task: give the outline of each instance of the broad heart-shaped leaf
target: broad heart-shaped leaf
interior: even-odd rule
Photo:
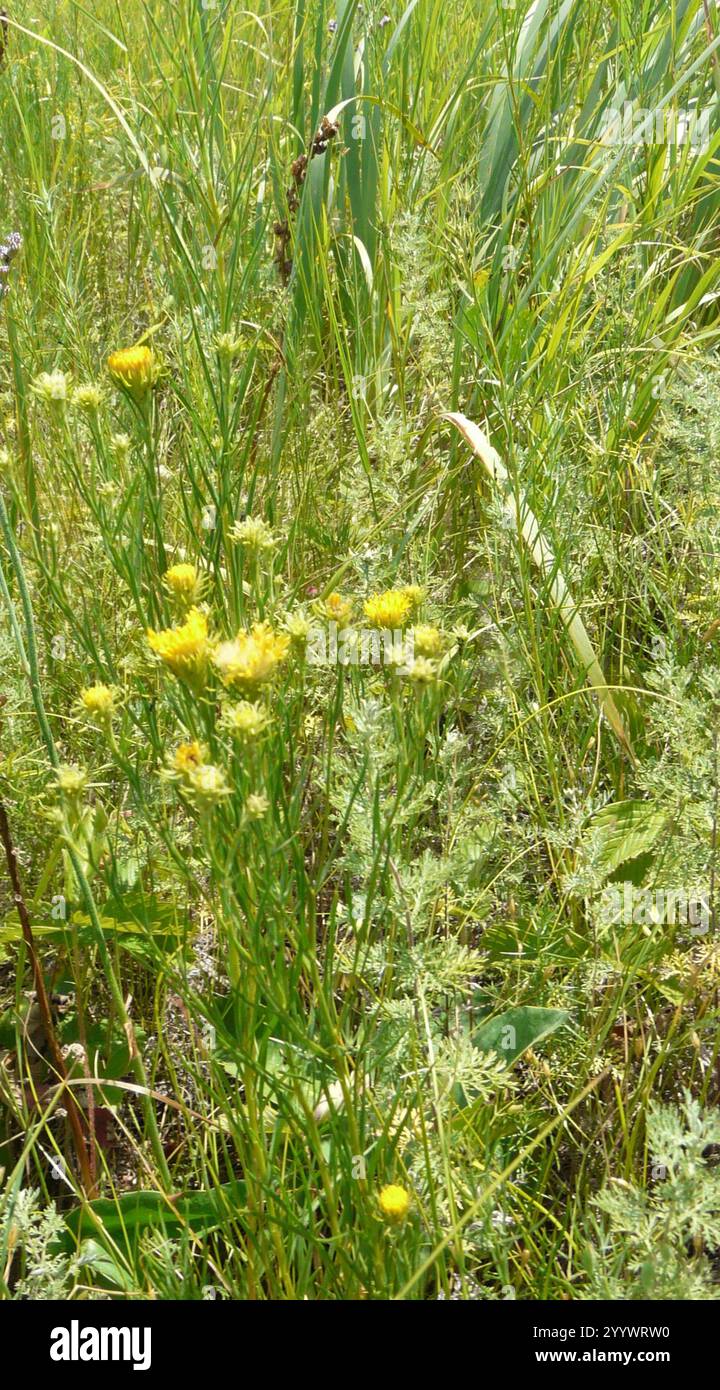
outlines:
[[[569,1020],[569,1012],[562,1010],[530,1006],[517,1006],[481,1024],[473,1037],[474,1046],[482,1051],[494,1051],[510,1065],[526,1050],[556,1030]]]
[[[593,817],[586,832],[588,840],[592,838],[594,863],[599,866],[605,878],[609,878],[617,869],[651,850],[668,823],[669,813],[650,802],[630,800],[605,806]]]

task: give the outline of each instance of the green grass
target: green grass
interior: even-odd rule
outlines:
[[[0,889],[0,1293],[127,1297],[271,1299],[713,1297],[714,1220],[692,1212],[680,1123],[703,1158],[718,1101],[716,876],[720,678],[718,294],[720,290],[720,32],[701,1],[503,4],[490,0],[217,4],[56,0],[39,16],[17,0],[0,62],[1,236],[23,235],[0,310],[1,657],[0,784],[23,893]],[[176,563],[194,565],[212,646],[264,621],[282,638],[272,680],[226,686],[213,656],[189,680],[162,663],[145,636],[186,617],[163,576]],[[346,599],[358,629],[369,597],[413,586],[393,625],[416,629],[416,665],[314,663],[313,644]],[[657,112],[708,112],[706,140],[614,142],[602,133],[627,100],[655,132]],[[704,902],[708,926],[608,914],[609,890],[622,883]],[[109,353],[138,343],[151,349],[158,380],[134,398],[107,371]],[[245,695],[265,713],[254,733],[238,738],[227,710]],[[392,1183],[411,1194],[404,1221],[384,1220],[378,1193]],[[114,692],[110,719],[89,716],[80,692],[100,683]],[[174,767],[177,746],[197,743],[203,774]],[[236,526],[249,516],[271,530],[260,548]],[[650,1278],[644,1243],[658,1232],[664,1254]],[[634,1231],[625,1191],[645,1212]]]

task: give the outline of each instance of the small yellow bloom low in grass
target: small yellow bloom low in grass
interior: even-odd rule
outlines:
[[[216,335],[213,344],[218,355],[224,360],[228,362],[232,361],[242,352],[245,346],[245,340],[241,337],[237,336],[230,332],[223,332]]]
[[[389,1184],[382,1188],[378,1196],[378,1201],[383,1218],[391,1224],[400,1224],[408,1214],[411,1200],[410,1195],[406,1189],[399,1185]]]
[[[103,395],[101,387],[94,383],[84,383],[75,387],[72,393],[72,405],[90,416],[97,414],[103,401]]]
[[[245,816],[248,821],[257,821],[263,819],[269,809],[270,804],[268,799],[263,793],[251,793],[247,798],[245,804]]]
[[[311,625],[309,619],[300,610],[287,616],[285,626],[294,648],[299,651],[304,650],[310,633]]]
[[[114,382],[127,390],[134,400],[139,403],[144,399],[157,380],[158,370],[153,350],[144,344],[128,348],[120,349],[110,354],[107,360],[108,370]]]
[[[435,659],[441,657],[445,644],[443,635],[437,627],[425,624],[420,624],[413,627],[411,631],[414,656]]]
[[[426,589],[421,586],[412,584],[402,586],[401,592],[409,599],[412,611],[415,612],[420,607],[426,596]]]
[[[263,734],[271,722],[270,716],[264,708],[259,704],[242,700],[237,703],[225,705],[221,713],[220,724],[225,731],[242,741],[253,742]]]
[[[112,435],[110,442],[111,449],[117,458],[121,463],[127,463],[130,454],[131,446],[131,439],[126,433],[117,433]]]
[[[231,793],[231,788],[222,769],[212,764],[201,763],[198,767],[190,769],[187,775],[187,785],[189,796],[201,812],[206,813],[213,809],[218,803]]]
[[[435,662],[424,657],[417,657],[410,665],[407,673],[410,680],[418,687],[427,687],[436,684],[438,677],[437,666]]]
[[[169,594],[180,607],[196,604],[201,595],[203,587],[203,578],[192,563],[181,562],[170,567],[163,576],[163,584]]]
[[[152,650],[174,675],[196,689],[202,688],[206,675],[210,648],[207,617],[199,608],[192,606],[184,623],[161,631],[147,630],[147,640]]]
[[[54,406],[64,406],[69,399],[71,382],[69,376],[59,369],[50,373],[44,372],[34,379],[31,384],[32,391],[38,398]]]
[[[62,764],[55,769],[55,773],[58,787],[61,797],[72,806],[76,806],[86,789],[88,782],[88,773],[76,764]]]
[[[196,740],[192,741],[181,743],[174,752],[171,758],[170,765],[171,771],[181,777],[187,776],[203,764],[208,750]]]
[[[109,687],[103,684],[96,684],[82,690],[80,694],[80,702],[85,712],[92,718],[96,719],[100,722],[106,723],[110,719],[116,708],[115,692]]]
[[[161,777],[180,785],[188,798],[201,814],[207,814],[232,792],[223,769],[205,761],[208,751],[207,747],[196,740],[180,743],[169,757]]]
[[[353,615],[353,605],[352,600],[346,598],[338,592],[332,592],[327,598],[319,600],[313,605],[314,612],[320,617],[329,622],[334,622],[340,631],[344,630],[350,623]]]
[[[271,551],[277,544],[277,540],[271,529],[263,518],[246,517],[243,521],[235,523],[230,532],[231,539],[236,543],[257,554],[262,551]]]
[[[369,623],[377,629],[393,631],[401,629],[405,626],[411,614],[413,607],[411,598],[404,590],[390,590],[374,596],[364,602],[364,613]]]
[[[234,639],[219,643],[213,653],[213,663],[224,685],[251,694],[272,680],[287,656],[291,638],[286,634],[275,633],[267,622],[254,624],[250,631],[240,631]]]

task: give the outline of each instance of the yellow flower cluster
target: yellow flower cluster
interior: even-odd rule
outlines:
[[[171,780],[180,783],[190,799],[202,813],[207,813],[231,792],[224,771],[215,765],[205,761],[207,750],[205,746],[194,740],[179,745],[170,758],[164,775]]]
[[[101,387],[95,383],[83,383],[74,388],[72,395],[72,405],[89,415],[95,415],[100,408],[103,400],[103,395]]]
[[[337,592],[333,592],[327,598],[317,601],[313,606],[315,614],[329,622],[334,622],[340,632],[350,624],[353,614],[353,602]]]
[[[306,646],[311,627],[310,621],[303,612],[299,611],[288,615],[285,626],[294,647],[301,652]]]
[[[244,520],[235,523],[230,533],[231,539],[252,552],[269,551],[275,548],[277,540],[268,524],[261,518],[248,517]]]
[[[375,629],[396,631],[403,628],[422,603],[425,596],[425,590],[418,585],[408,585],[373,595],[364,602],[363,609],[366,619]],[[354,608],[353,601],[338,592],[332,592],[327,597],[314,601],[313,611],[317,616],[335,624],[341,632],[352,622]]]
[[[152,650],[173,674],[197,691],[203,689],[207,681],[209,662],[213,665],[225,687],[251,696],[270,683],[287,657],[291,642],[290,634],[275,632],[268,622],[255,623],[250,630],[240,630],[233,639],[213,644],[209,637],[207,615],[194,604],[182,623],[160,631],[148,629],[147,640]],[[166,587],[177,596],[189,596],[199,583],[194,566],[177,565],[165,574]],[[236,706],[235,715],[229,714],[227,718],[234,732],[260,732],[260,711],[250,706],[251,713]]]
[[[431,625],[421,624],[413,627],[411,631],[414,656],[423,658],[436,659],[442,655],[445,645],[445,641],[443,635],[439,629]]]
[[[289,635],[274,632],[268,622],[255,623],[249,631],[241,630],[234,639],[219,643],[213,651],[212,660],[222,682],[226,687],[252,694],[272,680],[287,656],[290,643]]]
[[[192,563],[180,562],[170,567],[163,577],[163,584],[170,596],[177,604],[181,608],[196,604],[201,596],[204,585],[204,579]]]
[[[383,593],[370,597],[363,605],[366,618],[372,626],[378,629],[394,631],[404,628],[413,610],[413,603],[409,594],[404,590],[388,590]]]
[[[71,381],[68,375],[59,370],[51,372],[43,372],[31,382],[31,389],[35,395],[49,404],[62,406],[66,404],[70,396]]]
[[[158,369],[152,349],[144,345],[129,347],[112,352],[107,360],[108,370],[115,383],[125,388],[137,403],[141,402],[156,382],[158,374]]]
[[[403,586],[401,591],[410,601],[411,607],[414,612],[420,607],[426,596],[426,589],[421,586],[411,584]]]
[[[170,766],[171,772],[181,777],[188,776],[204,763],[207,751],[204,745],[200,744],[197,740],[179,744],[172,757]]]
[[[58,787],[62,795],[71,799],[79,797],[86,788],[88,780],[87,772],[75,764],[62,764],[55,769],[55,773]]]
[[[259,738],[265,731],[271,722],[268,712],[259,704],[242,700],[234,704],[226,704],[223,709],[220,720],[220,724],[228,733],[242,741],[251,742]]]
[[[249,822],[262,820],[268,811],[270,804],[268,798],[264,794],[251,793],[247,798],[245,803],[244,810],[245,819]]]
[[[184,619],[162,630],[147,629],[148,646],[166,668],[198,694],[206,691],[213,671],[227,692],[237,698],[223,701],[218,728],[245,745],[260,739],[272,721],[270,713],[258,698],[271,685],[292,649],[303,651],[312,625],[301,611],[287,616],[285,630],[275,630],[268,621],[257,622],[228,639],[218,641],[210,638],[207,612],[196,603],[205,581],[191,562],[172,564],[163,577],[163,585]],[[207,761],[208,749],[197,741],[181,743],[168,759],[163,775],[181,784],[189,798],[202,813],[208,811],[232,791],[223,769]],[[418,689],[438,683],[438,660],[444,652],[447,640],[441,630],[428,624],[417,624],[412,630],[414,657],[407,666],[405,647],[393,657],[403,673]],[[426,593],[415,585],[374,594],[364,602],[365,618],[378,630],[406,630]],[[313,604],[313,611],[343,629],[351,626],[354,602],[336,591]],[[113,691],[99,686],[83,691],[80,698],[87,711],[99,717],[109,717],[113,709]],[[251,794],[246,800],[245,821],[262,818],[269,806],[263,794]],[[401,1198],[392,1196],[404,1190],[390,1187],[381,1193],[381,1205],[388,1220],[402,1219],[391,1214],[402,1206]]]
[[[385,1220],[392,1224],[400,1224],[407,1215],[410,1205],[410,1195],[405,1188],[396,1184],[388,1184],[379,1192],[378,1200],[381,1212]]]
[[[213,764],[203,763],[198,767],[188,773],[188,787],[191,797],[201,811],[207,812],[226,796],[230,794],[231,790],[222,769]]]
[[[409,667],[408,674],[410,681],[420,688],[431,686],[435,684],[438,678],[437,663],[423,656],[415,657]]]
[[[172,673],[195,689],[201,689],[205,683],[210,646],[207,615],[194,605],[190,610],[184,623],[161,631],[148,630],[147,639],[151,648]]]
[[[115,692],[109,687],[102,684],[97,684],[83,689],[80,694],[80,702],[84,710],[89,716],[97,719],[101,722],[107,722],[115,709]]]

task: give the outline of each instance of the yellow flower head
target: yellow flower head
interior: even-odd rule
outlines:
[[[161,631],[147,630],[148,644],[173,674],[195,688],[201,688],[204,683],[210,646],[208,636],[207,616],[199,609],[192,606],[184,623]]]
[[[423,586],[411,585],[402,586],[401,592],[409,599],[413,613],[420,607],[426,596],[426,590]]]
[[[131,438],[126,434],[122,433],[112,434],[110,442],[111,448],[119,460],[124,463],[128,460],[131,448]]]
[[[351,600],[344,598],[339,592],[333,592],[325,600],[320,600],[313,606],[316,613],[329,622],[334,622],[340,631],[348,626],[351,620],[353,611],[353,605]]]
[[[225,705],[220,720],[221,725],[228,733],[242,740],[253,741],[262,735],[271,721],[269,715],[261,705],[242,700],[237,703]]]
[[[213,653],[213,662],[224,685],[251,693],[272,680],[287,655],[290,643],[289,635],[275,633],[267,622],[254,624],[250,631],[240,631],[234,639],[218,644]]]
[[[231,361],[241,353],[245,345],[245,343],[242,337],[236,337],[232,332],[224,332],[216,335],[214,341],[214,347],[219,356],[227,361]]]
[[[97,684],[81,690],[80,697],[81,705],[87,714],[102,721],[107,721],[114,711],[115,707],[115,692],[109,687],[102,684]]]
[[[294,647],[302,650],[306,645],[310,632],[311,624],[307,617],[302,612],[298,611],[288,615],[285,626]]]
[[[55,771],[57,782],[61,795],[71,800],[78,799],[87,786],[88,776],[85,770],[74,764],[64,764],[57,767]]]
[[[187,777],[188,791],[199,810],[206,812],[210,810],[231,793],[231,789],[221,768],[211,764],[201,763],[198,767],[189,770]]]
[[[442,654],[444,643],[443,635],[438,628],[425,624],[420,624],[413,627],[411,632],[414,655],[420,657],[438,659]]]
[[[111,376],[117,384],[124,387],[137,402],[142,401],[157,379],[158,372],[153,350],[146,346],[140,345],[115,351],[107,358],[107,365]]]
[[[268,799],[263,793],[251,793],[247,798],[245,804],[245,816],[248,821],[254,821],[263,819],[267,812],[270,804]]]
[[[263,518],[248,517],[243,520],[234,524],[230,533],[231,539],[252,552],[269,551],[275,548],[277,541],[271,529]]]
[[[197,741],[193,741],[179,744],[172,756],[170,766],[172,772],[183,777],[198,769],[204,763],[206,748]]]
[[[391,1184],[382,1188],[378,1197],[379,1206],[385,1220],[394,1224],[399,1224],[404,1220],[408,1212],[410,1204],[410,1194],[402,1186]]]
[[[92,415],[96,414],[102,404],[103,396],[102,389],[97,383],[84,383],[74,388],[72,395],[72,404],[87,414]]]
[[[50,373],[43,372],[31,382],[31,388],[35,395],[49,404],[64,406],[69,399],[70,391],[70,377],[58,369]]]
[[[188,798],[202,814],[208,813],[223,799],[232,792],[222,769],[205,761],[208,751],[205,745],[194,740],[179,745],[168,759],[161,776],[176,783],[180,783]]]
[[[182,607],[196,603],[201,594],[203,587],[203,577],[199,575],[195,566],[190,563],[179,563],[170,567],[163,576],[163,583],[170,596]]]
[[[413,661],[408,670],[409,679],[419,688],[434,685],[438,680],[437,666],[435,662],[421,656]]]
[[[373,596],[364,602],[364,613],[371,625],[376,628],[391,631],[401,629],[405,626],[413,607],[412,600],[404,590],[390,590],[381,594]]]

